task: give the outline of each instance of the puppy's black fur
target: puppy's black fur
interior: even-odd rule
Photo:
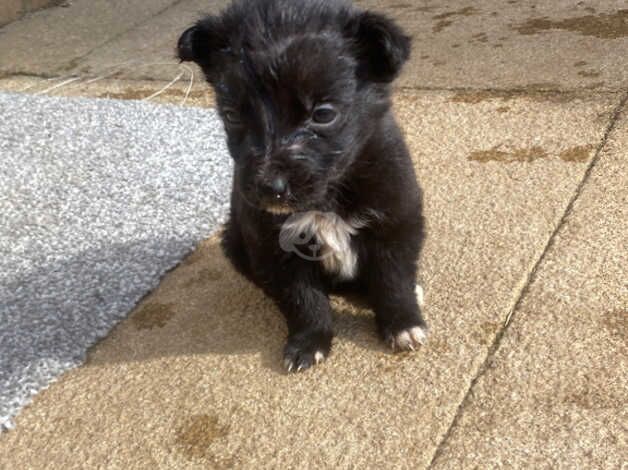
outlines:
[[[417,261],[423,237],[421,198],[409,154],[390,108],[390,87],[410,53],[410,40],[395,23],[380,14],[359,10],[343,0],[237,0],[221,14],[204,18],[183,33],[177,46],[180,60],[197,62],[216,92],[217,104],[226,129],[229,150],[235,162],[230,220],[224,233],[223,248],[237,269],[273,297],[287,320],[289,332],[283,360],[288,370],[300,370],[318,362],[329,354],[332,340],[332,317],[328,295],[337,290],[352,290],[365,295],[375,313],[380,334],[393,348],[412,349],[425,338],[426,328],[415,295]],[[285,249],[279,242],[281,229],[296,214],[312,214],[318,229],[307,249],[316,250],[325,244],[324,229],[329,234],[345,233],[349,242],[341,247],[352,252],[356,261],[342,276],[320,260]],[[326,214],[334,214],[333,219],[323,220]],[[340,252],[339,259],[350,259]]]

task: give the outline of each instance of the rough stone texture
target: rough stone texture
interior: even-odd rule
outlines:
[[[570,0],[539,2],[535,0],[500,1],[494,0],[440,2],[433,0],[415,1],[361,0],[356,3],[363,7],[375,9],[396,18],[413,38],[413,60],[405,70],[397,86],[437,88],[520,88],[528,90],[585,88],[618,90],[628,85],[628,70],[624,54],[628,47],[628,7],[614,0],[574,2]],[[228,0],[184,0],[144,24],[108,41],[113,35],[108,32],[121,31],[120,25],[128,24],[130,6],[98,21],[96,32],[83,28],[89,42],[100,36],[97,29],[107,25],[107,33],[87,56],[64,69],[76,73],[102,73],[117,65],[122,77],[170,80],[178,74],[175,66],[155,64],[174,63],[173,52],[179,33],[203,12],[217,13]],[[53,60],[66,63],[75,58],[74,50],[77,46],[49,40],[50,33],[40,25],[23,22],[21,34],[18,24],[12,34],[4,34],[10,42],[0,46],[0,56],[4,48],[13,48],[11,38],[29,31],[28,43],[46,51],[45,58],[38,54],[12,58],[13,70],[40,71],[43,66],[51,69],[48,55],[54,47]],[[155,0],[141,4],[156,6]]]
[[[19,18],[22,15],[28,12],[34,11],[38,9],[60,3],[60,0],[3,0],[0,6],[0,27]]]
[[[136,27],[152,17],[166,10],[175,0],[130,1],[126,0],[75,0],[67,3],[67,7],[55,7],[30,14],[20,20],[7,25],[0,30],[0,74],[15,74],[20,73],[52,76],[67,75],[81,57],[116,37]]]
[[[26,461],[34,467],[201,468],[213,467],[266,468],[306,466],[423,468],[428,463],[527,278],[528,272],[542,253],[599,144],[611,110],[617,105],[618,96],[588,98],[560,95],[465,98],[449,93],[407,93],[400,94],[395,101],[425,192],[429,235],[423,256],[421,274],[427,302],[426,315],[433,329],[430,344],[415,354],[391,355],[376,337],[371,314],[339,300],[336,304],[337,337],[333,354],[323,366],[299,375],[285,376],[278,365],[286,327],[271,301],[233,272],[213,239],[205,243],[181,266],[169,274],[158,288],[106,339],[93,350],[86,365],[65,375],[57,384],[41,394],[16,420],[17,428],[0,438],[0,467],[14,468]],[[472,158],[475,152],[494,150],[495,157],[483,163]],[[530,161],[502,156],[533,152],[538,157]]]
[[[22,11],[22,0],[4,0],[0,6],[0,27],[16,19],[21,15]]]
[[[628,351],[627,344],[628,322],[628,164],[628,114],[626,110],[619,122],[565,224],[558,233],[487,371],[478,381],[458,421],[437,460],[435,468],[597,468],[614,469],[625,468],[628,461]]]
[[[77,64],[73,72],[82,75],[97,75],[113,71],[119,71],[120,77],[136,79],[149,79],[172,80],[183,71],[186,79],[190,76],[188,70],[193,70],[196,81],[204,81],[200,69],[191,63],[187,69],[181,68],[175,54],[175,47],[179,37],[184,30],[208,12],[217,12],[229,4],[230,0],[187,0],[176,5],[142,25],[95,50]]]
[[[392,3],[388,0],[360,0],[359,5],[380,9],[398,20],[413,37],[413,60],[401,78],[400,85],[427,87],[558,89],[586,88],[619,89],[628,86],[628,70],[624,52],[628,47],[628,5],[612,0],[590,1],[555,0],[546,2],[534,0],[511,0],[507,2],[492,0],[440,2],[436,1],[405,1]]]

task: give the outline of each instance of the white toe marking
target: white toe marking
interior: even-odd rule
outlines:
[[[317,350],[314,356],[315,364],[319,364],[320,363],[324,360],[324,356],[323,352]]]
[[[424,292],[422,286],[416,283],[415,292],[418,304],[421,307],[423,307],[425,303],[424,300]]]
[[[402,332],[398,333],[394,341],[396,346],[402,349],[407,349],[409,344],[411,343],[411,338],[408,330],[403,330]]]
[[[427,331],[425,328],[417,326],[402,331],[395,336],[392,341],[392,345],[393,349],[406,350],[415,350],[417,346],[424,345],[427,341]]]
[[[420,344],[423,345],[427,342],[427,330],[421,327],[415,327],[410,329],[410,335],[414,341],[415,342]]]

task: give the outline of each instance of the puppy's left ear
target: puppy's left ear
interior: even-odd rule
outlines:
[[[375,82],[392,82],[398,75],[403,65],[408,59],[410,55],[411,45],[410,37],[404,34],[400,27],[388,18],[380,14],[367,11],[357,13],[349,20],[345,28],[345,35],[353,42],[358,60],[358,77]]]

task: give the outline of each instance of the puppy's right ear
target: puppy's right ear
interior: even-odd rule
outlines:
[[[410,39],[394,21],[381,14],[366,11],[356,13],[350,18],[345,28],[345,34],[353,43],[358,61],[358,75],[374,82],[391,82],[397,77],[403,65],[408,59],[410,55],[411,45]]]
[[[221,21],[216,17],[210,16],[200,21],[195,25],[187,29],[181,36],[178,41],[177,54],[181,61],[192,61],[204,67],[210,66],[212,57],[217,52],[226,46],[226,36]]]

